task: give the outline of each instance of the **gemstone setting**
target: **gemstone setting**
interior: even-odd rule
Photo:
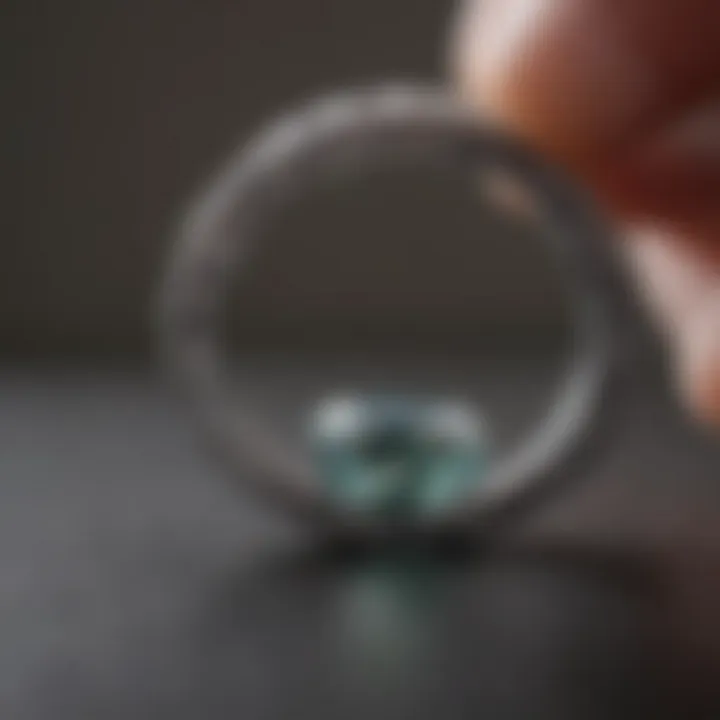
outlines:
[[[447,510],[460,504],[487,472],[489,454],[486,429],[480,416],[467,404],[451,401],[381,396],[377,397],[331,397],[320,403],[312,415],[310,425],[311,442],[321,475],[333,500],[345,510],[392,517],[422,516]]]

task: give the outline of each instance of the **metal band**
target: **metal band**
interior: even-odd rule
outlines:
[[[392,86],[332,96],[281,119],[231,158],[227,167],[191,209],[182,227],[162,292],[161,330],[165,352],[214,442],[231,463],[242,485],[282,510],[341,529],[375,533],[379,528],[345,516],[327,502],[309,457],[295,456],[234,398],[221,330],[231,285],[248,249],[259,239],[265,222],[281,209],[286,199],[314,184],[371,167],[399,163],[454,164],[470,172],[499,167],[520,179],[533,193],[553,231],[554,247],[566,266],[574,294],[575,346],[563,390],[536,432],[496,466],[464,507],[441,517],[425,520],[416,530],[451,529],[472,525],[530,501],[531,496],[571,470],[570,460],[593,439],[609,404],[608,382],[620,364],[629,362],[627,351],[640,323],[635,305],[619,272],[609,235],[571,185],[535,155],[492,128],[482,128],[439,90],[421,87]]]

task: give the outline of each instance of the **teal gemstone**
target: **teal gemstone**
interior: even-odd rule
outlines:
[[[448,509],[461,502],[486,473],[488,464],[488,448],[482,421],[471,408],[456,402],[384,398],[332,398],[320,404],[313,415],[311,426],[311,439],[321,474],[333,499],[347,510],[386,515],[423,515]]]

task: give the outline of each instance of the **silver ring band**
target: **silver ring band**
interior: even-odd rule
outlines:
[[[313,183],[376,166],[401,163],[453,164],[472,172],[497,166],[520,179],[534,194],[553,230],[554,249],[565,265],[572,286],[575,323],[574,348],[563,389],[541,425],[520,447],[499,461],[468,502],[439,517],[417,520],[419,532],[475,526],[531,501],[530,497],[571,472],[571,461],[592,442],[608,407],[611,376],[627,356],[627,344],[640,320],[617,263],[610,235],[569,182],[534,154],[492,128],[482,128],[439,89],[408,86],[389,86],[337,95],[312,104],[276,122],[231,158],[229,164],[189,211],[180,232],[162,289],[160,325],[164,350],[175,374],[179,377],[210,436],[233,467],[242,485],[275,506],[314,522],[325,522],[338,529],[375,533],[382,530],[373,521],[350,518],[326,499],[309,457],[297,456],[242,408],[234,397],[221,330],[232,283],[247,251],[261,236],[264,223],[283,207],[283,202]]]

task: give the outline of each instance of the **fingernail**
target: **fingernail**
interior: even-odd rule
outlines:
[[[689,405],[696,416],[709,423],[720,424],[720,284],[712,295],[706,299],[696,312],[681,335],[677,357],[678,374],[682,392]]]
[[[636,227],[631,230],[629,242],[625,246],[642,296],[664,330],[675,336],[680,334],[687,327],[697,308],[711,292],[720,279],[715,269],[686,243],[681,242],[672,232],[653,226],[649,227]]]
[[[687,242],[682,242],[673,234],[654,227],[634,229],[626,246],[634,269],[641,292],[660,327],[668,336],[675,379],[682,398],[696,417],[709,423],[720,424],[720,268],[709,262]]]

